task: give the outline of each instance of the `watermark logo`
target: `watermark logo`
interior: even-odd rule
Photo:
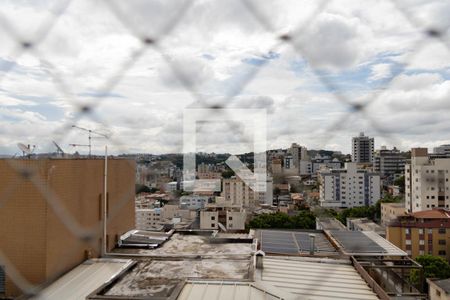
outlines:
[[[266,192],[266,149],[267,127],[267,114],[266,109],[239,109],[225,108],[223,109],[185,109],[183,113],[183,151],[184,155],[183,174],[183,188],[185,191],[200,192],[212,192],[221,191],[221,179],[196,179],[197,125],[202,124],[222,122],[227,122],[231,124],[242,124],[251,132],[254,157],[253,173],[237,156],[232,155],[226,160],[226,164],[234,171],[237,176],[255,192]],[[230,130],[237,126],[229,126]]]

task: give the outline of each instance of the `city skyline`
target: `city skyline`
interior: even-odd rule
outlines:
[[[17,142],[36,145],[43,151],[51,151],[53,138],[65,148],[70,143],[87,143],[85,135],[65,127],[73,124],[109,133],[114,137],[109,143],[111,153],[130,152],[175,153],[182,149],[182,115],[185,108],[226,105],[226,108],[262,108],[268,111],[268,148],[287,147],[294,140],[312,149],[328,149],[350,153],[349,139],[360,131],[377,138],[377,145],[395,146],[403,150],[419,146],[430,147],[450,143],[447,133],[450,126],[446,112],[450,90],[450,52],[444,40],[448,34],[450,5],[441,1],[414,1],[403,8],[404,2],[399,0],[400,11],[391,1],[347,2],[330,1],[321,6],[316,1],[259,3],[235,1],[225,4],[215,1],[186,1],[182,3],[137,1],[125,6],[116,1],[113,10],[107,2],[72,1],[37,45],[27,46],[23,55],[18,56],[17,41],[35,41],[36,35],[30,28],[37,28],[49,17],[56,16],[63,5],[49,1],[27,2],[8,1],[1,4],[2,17],[11,25],[12,31],[4,26],[0,27],[4,39],[0,54],[0,64],[2,89],[0,93],[0,123],[2,130],[0,153],[15,154]],[[228,147],[235,152],[246,152],[247,146],[235,142],[235,134],[224,124],[216,124],[203,133],[211,139],[200,145],[199,151],[217,152],[222,147]],[[119,75],[113,89],[106,91],[102,88],[115,73]],[[138,57],[125,71],[119,71],[132,52]],[[102,153],[104,141],[95,141],[93,153]],[[146,37],[150,47],[143,48],[137,36]],[[64,94],[57,80],[62,80],[70,94]],[[443,39],[435,38],[425,32],[438,32]],[[363,103],[369,103],[360,115],[356,113]],[[162,11],[168,14],[157,15],[153,11]]]

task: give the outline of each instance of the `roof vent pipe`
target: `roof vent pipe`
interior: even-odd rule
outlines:
[[[314,255],[315,243],[315,234],[311,234],[313,233],[309,234],[310,242],[310,249],[309,253],[310,255]]]

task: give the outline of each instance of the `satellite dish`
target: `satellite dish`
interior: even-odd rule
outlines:
[[[30,155],[32,154],[32,152],[29,147],[28,147],[25,145],[21,143],[18,143],[17,145],[21,151],[25,154]]]

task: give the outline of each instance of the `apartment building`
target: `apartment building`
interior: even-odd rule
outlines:
[[[292,157],[292,161],[295,169],[300,169],[300,161],[303,160],[309,160],[306,147],[301,146],[296,143],[293,143],[289,149],[287,151]]]
[[[159,207],[147,209],[136,209],[136,229],[141,230],[159,230],[161,226],[168,225],[173,225],[178,222],[183,222],[188,223],[193,221],[196,217],[196,211],[189,209],[181,208],[177,205],[166,205],[160,208]]]
[[[207,203],[205,210],[200,211],[200,229],[229,231],[227,230],[244,230],[247,216],[246,210],[241,207],[243,206],[232,204],[223,197],[216,197],[215,203]]]
[[[436,209],[410,213],[404,216],[400,216],[395,220],[388,224],[386,228],[386,238],[391,242],[408,253],[413,259],[420,255],[429,254],[443,257],[450,261],[450,211],[442,208],[434,208]]]
[[[394,147],[393,149],[388,149],[383,146],[380,150],[375,151],[373,158],[373,169],[375,172],[379,172],[382,177],[388,177],[393,180],[396,174],[404,174],[406,160],[400,151]]]
[[[362,206],[367,206],[375,204],[381,197],[380,177],[379,174],[358,168],[356,163],[346,163],[344,169],[327,169],[319,171],[320,195],[319,202],[321,206],[332,208],[346,208]]]
[[[366,137],[362,131],[358,137],[353,137],[352,140],[352,161],[358,163],[372,163],[373,161],[374,145],[374,138],[371,138],[367,136]]]
[[[222,192],[221,196],[227,201],[233,205],[239,205],[245,207],[255,207],[260,204],[271,204],[273,196],[273,180],[271,176],[267,176],[266,181],[266,192],[256,192],[254,191],[238,177],[234,176],[233,177],[222,180]]]
[[[204,208],[205,204],[212,198],[208,196],[192,195],[184,195],[186,196],[181,196],[179,200],[180,206],[187,209],[196,210]]]
[[[436,207],[445,208],[450,208],[450,180],[450,158],[430,158],[426,148],[413,148],[411,152],[411,162],[405,165],[405,204],[408,212],[414,212],[428,210]]]
[[[381,203],[381,224],[384,226],[397,219],[397,217],[406,215],[405,203]]]
[[[0,250],[23,277],[32,284],[40,284],[78,265],[88,257],[99,257],[104,241],[109,251],[114,247],[119,236],[134,228],[134,210],[135,160],[117,159],[109,159],[107,171],[107,229],[106,242],[102,238],[102,229],[104,204],[104,176],[105,164],[103,159],[8,159],[0,160],[0,194],[3,195],[0,211]],[[8,275],[10,270],[0,267],[7,277],[1,278],[4,297],[17,297],[21,292]],[[76,234],[90,229],[91,238],[83,238]]]
[[[433,148],[433,154],[438,155],[448,155],[450,158],[450,145],[448,144],[444,144],[446,145],[441,145],[437,147]]]

